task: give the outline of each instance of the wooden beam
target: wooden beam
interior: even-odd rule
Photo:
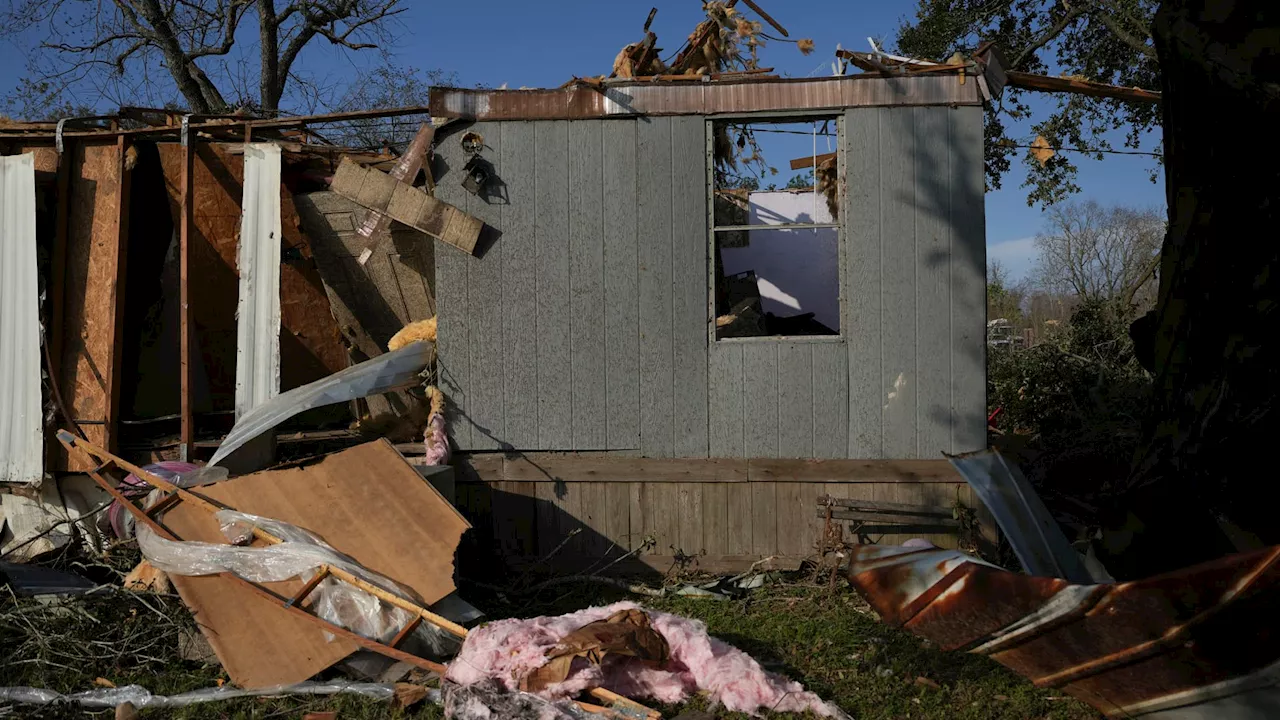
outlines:
[[[54,243],[51,260],[50,303],[49,327],[46,334],[46,339],[50,353],[50,365],[48,369],[53,382],[62,383],[62,362],[65,304],[65,292],[67,265],[68,222],[70,210],[70,178],[75,155],[73,143],[64,143],[63,153],[59,154],[56,178],[57,193]]]
[[[435,128],[427,123],[422,123],[413,140],[388,175],[397,181],[411,186],[414,179],[422,168],[430,151],[431,145],[434,140]],[[392,222],[392,218],[380,211],[371,209],[356,233],[366,240],[365,244],[357,260],[359,265],[365,265]]]
[[[392,218],[470,254],[474,253],[484,223],[450,204],[437,199],[418,188],[411,187],[380,171],[362,167],[348,158],[344,157],[331,183],[332,191],[368,209],[384,213]]]
[[[790,169],[797,170],[805,168],[814,167],[816,162],[817,166],[829,160],[837,157],[837,152],[821,154],[815,156],[808,156],[790,160]]]
[[[457,456],[460,482],[619,482],[674,483],[706,482],[723,483],[754,482],[771,483],[930,483],[963,484],[964,480],[946,460],[853,460],[686,458],[648,458],[605,452],[541,452],[537,453],[479,453]]]
[[[744,3],[758,14],[763,19],[778,31],[784,37],[789,37],[788,31],[782,26],[765,11],[753,0],[743,0]]]
[[[1017,87],[1047,92],[1063,92],[1135,102],[1160,103],[1161,93],[1145,89],[1124,87],[1072,78],[1053,77],[1015,71],[1006,71],[1007,85]]]
[[[116,224],[116,256],[114,285],[110,290],[112,297],[112,319],[113,323],[110,368],[105,379],[106,410],[104,419],[103,444],[109,451],[115,451],[118,447],[116,424],[119,418],[121,399],[121,384],[124,346],[125,296],[127,289],[127,268],[129,237],[129,210],[131,199],[131,172],[128,166],[127,155],[131,143],[128,137],[120,135],[117,139],[117,157],[116,174],[118,185]],[[92,292],[93,288],[86,288],[86,292]]]
[[[192,400],[194,370],[193,345],[194,335],[190,292],[190,276],[191,232],[193,228],[193,211],[194,161],[196,133],[190,132],[182,149],[183,159],[179,224],[180,284],[180,373],[181,417],[179,455],[183,462],[189,461],[193,457],[195,436],[194,418]]]

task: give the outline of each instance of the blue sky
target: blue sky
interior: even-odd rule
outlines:
[[[651,6],[660,8],[652,27],[668,54],[675,51],[702,16],[699,0],[562,0],[547,3],[507,0],[493,0],[479,5],[405,0],[406,11],[397,18],[399,40],[390,50],[398,64],[426,69],[435,68],[456,72],[462,85],[556,87],[573,75],[595,75],[607,72],[621,46],[640,39],[642,26]],[[772,43],[762,50],[762,61],[780,74],[795,77],[829,75],[837,42],[847,49],[866,50],[869,35],[891,44],[901,20],[915,12],[914,0],[884,0],[875,4],[844,0],[809,0],[803,3],[763,0],[760,4],[791,32],[791,38],[810,37],[816,42],[815,52],[805,57],[790,44]],[[990,258],[998,258],[1017,276],[1024,274],[1034,260],[1033,237],[1042,227],[1042,211],[1027,206],[1021,163],[1016,161],[1001,190],[986,195],[987,233]],[[1164,208],[1163,185],[1150,182],[1151,157],[1111,155],[1101,161],[1079,158],[1081,199],[1095,199],[1102,203]],[[337,79],[354,75],[362,65],[378,63],[376,54],[343,53],[319,44],[303,54],[301,61],[312,75]],[[31,43],[39,38],[21,38],[0,46],[0,86],[7,94],[19,79]],[[256,55],[255,32],[242,28],[242,49]],[[1025,126],[1011,133],[1029,143],[1032,138]],[[1031,106],[1043,116],[1052,105],[1041,102]],[[779,169],[784,183],[787,171]]]

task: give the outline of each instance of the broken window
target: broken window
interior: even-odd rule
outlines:
[[[840,332],[840,226],[842,198],[839,189],[840,120],[837,116],[781,121],[718,120],[708,123],[713,153],[712,234],[716,339],[752,337],[838,336]]]

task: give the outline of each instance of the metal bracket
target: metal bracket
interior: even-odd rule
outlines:
[[[180,139],[181,145],[185,147],[189,144],[189,121],[192,116],[191,114],[184,114],[181,119]]]

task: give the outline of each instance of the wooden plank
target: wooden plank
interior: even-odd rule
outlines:
[[[651,528],[656,544],[654,552],[662,554],[672,554],[681,549],[680,523],[681,485],[670,483],[647,484],[644,489],[647,505],[645,509],[647,524]]]
[[[763,458],[754,458],[748,461],[748,473],[750,482],[829,482],[852,483],[923,483],[954,482],[960,477],[947,460],[778,460]]]
[[[674,368],[674,454],[679,457],[704,457],[708,455],[708,364],[707,360],[708,278],[706,222],[706,193],[693,190],[703,188],[706,180],[706,126],[702,117],[684,116],[671,119],[671,150],[672,166],[669,186],[671,202],[672,242],[672,328]]]
[[[656,483],[713,482],[745,482],[747,478],[747,464],[745,460],[723,459],[683,459],[616,456],[599,453],[528,453],[506,458],[502,472],[505,480],[540,482],[633,482]]]
[[[605,491],[605,524],[608,530],[608,538],[612,544],[616,545],[610,553],[611,558],[623,554],[632,547],[632,532],[630,524],[630,484],[626,483],[611,482],[604,483]]]
[[[503,370],[504,356],[504,337],[503,266],[509,252],[504,237],[486,249],[482,257],[464,258],[468,293],[466,322],[468,326],[470,381],[468,412],[473,427],[470,447],[480,450],[501,448],[506,437]],[[467,211],[488,225],[495,227],[504,227],[503,206],[499,201],[489,202],[468,192],[457,183],[449,182],[441,184],[448,187],[449,198],[457,196],[455,203],[464,203]],[[485,152],[500,158],[504,146],[502,135],[497,125],[487,124],[472,128],[485,137]],[[449,142],[449,164],[460,168],[465,162],[459,143]],[[447,255],[457,255],[446,251],[439,254],[437,261]],[[439,187],[437,194],[446,192],[446,187]]]
[[[380,170],[362,167],[348,157],[344,156],[333,178],[331,190],[365,207],[385,214],[395,220],[427,234],[468,254],[475,253],[483,224],[479,219],[444,201],[431,196],[424,190],[401,183]]]
[[[608,483],[587,482],[574,485],[572,489],[579,493],[580,499],[578,517],[583,527],[583,532],[578,546],[586,557],[593,559],[601,557],[608,548],[610,535],[607,493]]]
[[[115,299],[117,284],[123,278],[118,272],[120,245],[120,154],[116,143],[91,145],[75,144],[64,161],[71,163],[69,195],[77,199],[68,210],[65,285],[70,291],[64,294],[62,333],[62,355],[60,388],[70,416],[87,422],[81,425],[89,440],[105,447],[111,433],[107,424],[111,401],[110,396],[117,370],[112,364],[120,338],[114,337],[117,306]],[[70,456],[59,450],[68,471],[83,471],[94,466],[74,454]]]
[[[813,343],[812,348],[813,378],[813,458],[847,458],[849,438],[849,378],[848,365],[849,351],[844,344],[828,343]],[[858,338],[851,338],[850,342],[857,342]]]
[[[509,203],[503,209],[503,261],[502,268],[503,290],[504,391],[505,441],[514,449],[536,449],[538,440],[537,370],[538,348],[535,218],[535,153],[534,123],[511,122],[501,124],[502,157],[499,163]]]
[[[807,547],[810,543],[806,533],[807,520],[812,514],[813,505],[804,503],[804,492],[805,483],[780,483],[775,486],[776,498],[775,520],[777,528],[777,553],[782,555],[801,556],[806,554]]]
[[[743,343],[713,343],[709,350],[709,453],[711,457],[744,457],[744,410],[745,398],[743,390]],[[832,346],[844,351],[843,346]]]
[[[193,456],[195,433],[193,400],[195,363],[192,300],[190,289],[191,253],[192,247],[194,174],[193,169],[194,147],[190,144],[182,147],[180,151],[179,220],[178,224],[179,242],[179,295],[180,413],[179,460],[189,461]],[[196,142],[193,132],[191,142]]]
[[[607,305],[622,299],[605,295],[604,262],[605,236],[614,220],[605,216],[603,122],[574,122],[569,124],[569,222],[571,309],[572,448],[579,450],[607,450],[607,424],[606,349]]]
[[[951,174],[950,161],[952,141],[949,130],[950,108],[913,108],[915,139],[915,175],[918,181],[916,223],[916,296],[917,318],[916,338],[917,368],[916,423],[917,435],[914,457],[939,457],[952,450],[951,435],[951,280]]]
[[[573,530],[580,530],[585,526],[581,517],[583,509],[583,490],[587,484],[583,483],[567,484],[555,483],[553,493],[557,533],[553,545],[566,540],[565,547],[561,552],[573,555],[583,555],[585,548],[585,532],[570,537]]]
[[[980,108],[961,108],[950,114],[953,157],[951,162],[952,176],[951,226],[952,230],[951,286],[952,422],[952,448],[954,452],[966,452],[985,448],[987,444],[986,431],[985,275],[986,261],[983,158],[982,148],[983,122]]]
[[[837,508],[843,508],[860,509],[877,512],[896,513],[904,513],[922,515],[931,515],[950,518],[952,514],[951,507],[917,504],[881,502],[862,500],[856,500],[833,495],[819,494],[815,506],[823,509],[828,503]]]
[[[759,556],[778,555],[777,516],[777,483],[754,483],[750,485],[752,513],[751,522],[751,552]]]
[[[726,516],[726,554],[750,555],[753,545],[753,529],[752,490],[749,484],[725,484]]]
[[[705,554],[704,531],[703,484],[693,483],[684,483],[672,486],[678,488],[679,498],[678,516],[679,532],[679,540],[678,547],[687,554]]]
[[[537,551],[539,556],[544,556],[553,550],[563,539],[560,531],[559,520],[560,511],[557,505],[556,491],[557,483],[535,483],[535,520],[537,543]]]
[[[639,295],[640,425],[642,453],[652,457],[668,457],[674,453],[674,401],[672,263],[672,120],[668,118],[649,118],[637,126],[637,219]]]
[[[814,167],[836,157],[838,153],[832,152],[792,159],[789,162],[791,170],[797,170]]]
[[[917,279],[916,253],[917,183],[914,160],[915,154],[914,113],[912,108],[886,108],[881,138],[882,166],[880,177],[883,184],[881,210],[883,226],[882,287],[882,363],[881,386],[885,394],[883,420],[883,454],[890,458],[917,458],[917,433],[916,408],[919,377],[916,345],[917,329],[916,285]]]
[[[778,387],[777,391],[778,419],[777,427],[779,456],[791,458],[812,458],[815,432],[814,413],[815,396],[812,343],[780,343],[778,347]]]
[[[881,524],[929,527],[933,526],[944,527],[958,527],[958,522],[950,517],[943,518],[928,514],[915,515],[904,513],[879,513],[868,510],[854,509],[832,509],[831,514],[833,520],[853,520]],[[825,517],[826,509],[818,508],[810,515],[818,517]]]
[[[434,260],[431,244],[427,241],[419,252],[406,254],[397,252],[387,254],[393,273],[393,277],[402,299],[410,322],[428,319],[436,315],[432,283],[434,279]],[[404,236],[413,231],[405,230]]]
[[[645,496],[644,489],[646,484],[638,482],[618,483],[627,488],[628,498],[628,509],[630,537],[629,544],[629,549],[634,550],[642,546],[648,532],[648,517],[645,512]]]
[[[845,114],[845,155],[847,190],[844,217],[845,267],[842,294],[846,299],[842,329],[848,338],[849,403],[848,420],[848,456],[856,458],[884,458],[882,438],[882,409],[885,394],[881,380],[882,371],[881,230],[882,173],[880,136],[886,110],[879,108],[848,109]]]
[[[568,197],[568,121],[549,121],[535,124],[534,222],[536,278],[537,384],[538,448],[567,450],[573,447],[571,364],[571,322]]]
[[[121,386],[125,340],[124,331],[128,269],[129,219],[131,203],[131,183],[132,174],[127,163],[128,139],[121,135],[117,139],[115,176],[118,182],[115,223],[115,277],[110,289],[112,312],[110,359],[106,390],[107,406],[104,421],[104,447],[113,453],[118,449],[117,422],[120,417],[121,399]]]
[[[640,449],[640,401],[638,300],[639,296],[638,256],[636,120],[611,120],[603,123],[603,172],[602,189],[604,261],[605,325],[605,348],[607,399],[607,449]]]
[[[778,344],[771,342],[743,342],[743,369],[744,427],[743,454],[749,457],[764,457],[775,458],[779,456],[778,359]]]
[[[701,485],[702,533],[702,551],[709,555],[719,555],[730,554],[729,543],[729,527],[730,521],[728,501],[728,490],[731,485],[724,483],[707,483]]]
[[[521,482],[493,482],[493,516],[494,534],[498,549],[503,556],[518,555],[531,555],[537,551],[536,540],[536,488],[533,483]]]

